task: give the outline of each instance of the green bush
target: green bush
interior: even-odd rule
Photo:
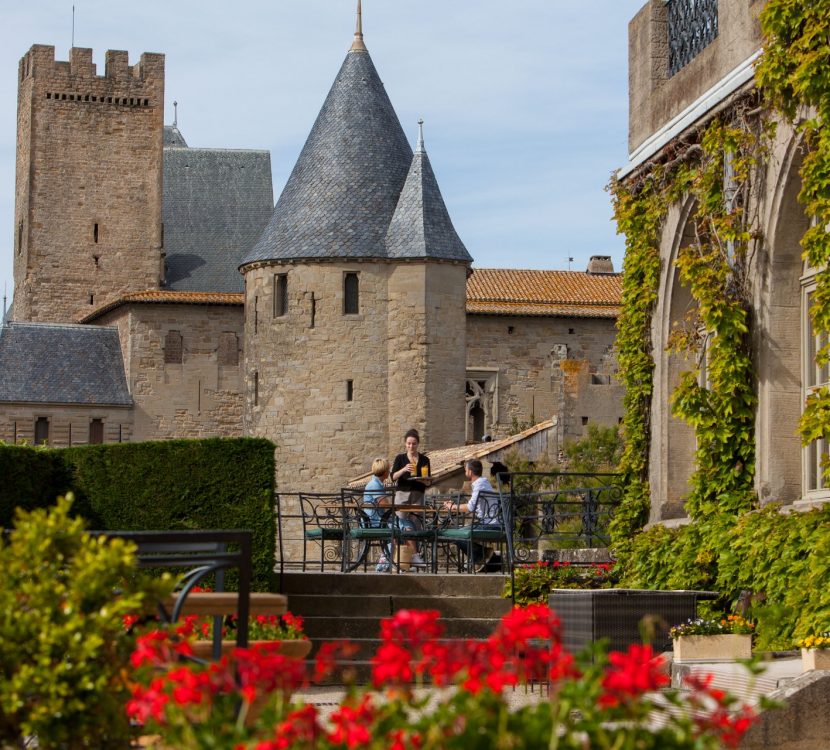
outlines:
[[[533,603],[548,604],[551,589],[599,589],[614,588],[619,581],[619,572],[613,564],[599,563],[586,566],[580,566],[556,562],[550,563],[543,561],[538,563],[517,567],[514,571],[514,582],[506,580],[504,596],[509,597],[515,592],[515,606],[526,606]]]
[[[273,590],[275,549],[274,486],[274,444],[267,440],[256,438],[179,440],[67,448],[62,452],[72,468],[73,485],[92,527],[109,530],[198,529],[250,529],[253,533],[253,589]]]
[[[35,735],[41,748],[125,748],[129,744],[125,705],[130,693],[124,674],[134,639],[124,629],[123,615],[142,610],[144,601],[161,593],[161,587],[154,591],[144,586],[130,586],[130,593],[123,593],[127,580],[137,580],[132,545],[119,540],[108,541],[85,534],[82,521],[69,516],[71,498],[61,498],[53,508],[19,513],[7,541],[0,540],[0,667],[0,745],[24,746],[23,739]]]
[[[0,445],[0,475],[4,480],[0,489],[0,526],[10,526],[14,507],[32,508],[50,506],[59,494],[72,491],[78,496],[73,510],[86,519],[88,527],[103,530],[200,529],[250,529],[253,533],[253,589],[273,590],[275,539],[274,497],[274,446],[270,441],[256,438],[234,439],[176,440],[157,442],[112,444],[59,449],[48,449]]]
[[[830,630],[830,590],[827,585],[830,575],[830,506],[804,513],[781,514],[775,506],[762,510],[735,517],[722,515],[695,524],[673,529],[656,526],[637,535],[621,564],[623,571],[622,585],[653,589],[675,588],[714,589],[721,595],[718,604],[722,611],[734,611],[744,592],[749,592],[749,614],[757,623],[757,648],[762,649],[790,648],[797,639]]]
[[[48,506],[54,503],[56,497],[66,492],[70,486],[70,477],[68,468],[59,452],[51,449],[8,445],[0,444],[0,476],[3,480],[0,484],[0,527],[10,527],[17,507],[27,510]]]

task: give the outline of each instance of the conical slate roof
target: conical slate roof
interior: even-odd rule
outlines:
[[[368,52],[353,48],[347,55],[265,230],[258,241],[242,262],[242,266],[256,261],[309,258],[369,258],[386,256],[385,238],[412,160],[412,151]]]
[[[428,156],[423,147],[423,141],[419,138],[418,148],[413,158],[409,173],[386,237],[387,254],[389,258],[431,258],[469,262],[473,260],[454,228],[444,202]]]

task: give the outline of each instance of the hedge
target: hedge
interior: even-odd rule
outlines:
[[[75,511],[85,518],[90,528],[106,530],[201,529],[250,529],[253,533],[253,588],[272,591],[275,544],[274,489],[274,444],[267,440],[256,438],[218,439],[186,440],[98,445],[53,450],[0,446],[0,470],[8,464],[16,467],[10,481],[3,483],[0,510],[15,506],[33,507],[51,505],[57,495],[72,490],[76,496]],[[0,521],[6,526],[10,520],[8,512]]]

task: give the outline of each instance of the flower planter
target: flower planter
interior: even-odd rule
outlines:
[[[312,644],[307,638],[300,640],[255,640],[249,642],[249,646],[279,643],[279,653],[294,658],[305,658],[311,650]],[[206,640],[198,640],[193,643],[194,656],[207,659],[212,658],[213,650],[213,642]],[[236,640],[222,640],[222,655],[231,654],[236,646]]]
[[[830,649],[807,649],[801,648],[802,664],[802,670],[805,672],[813,670],[825,670],[830,669]]]
[[[740,659],[750,659],[752,655],[752,634],[723,634],[721,635],[695,635],[678,637],[673,640],[674,662],[721,662],[734,661]]]

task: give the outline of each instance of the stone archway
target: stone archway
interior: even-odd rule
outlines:
[[[695,305],[689,290],[681,284],[675,262],[679,251],[694,241],[694,231],[690,218],[695,204],[691,199],[670,209],[663,235],[662,249],[661,290],[653,321],[654,358],[655,362],[650,455],[651,522],[685,517],[684,501],[690,490],[689,479],[694,469],[695,436],[692,427],[671,414],[671,397],[683,373],[693,369],[695,362],[681,354],[667,351],[668,340],[675,327],[686,324],[688,314],[694,311]]]
[[[757,457],[756,486],[761,503],[778,502],[789,504],[802,496],[802,449],[798,432],[798,423],[802,406],[802,356],[804,316],[801,279],[803,271],[800,241],[810,222],[797,198],[802,185],[799,173],[803,156],[803,147],[799,137],[791,137],[785,148],[771,203],[766,235],[767,243],[759,260],[755,292],[757,316],[756,339],[759,405],[756,426],[756,445]]]

